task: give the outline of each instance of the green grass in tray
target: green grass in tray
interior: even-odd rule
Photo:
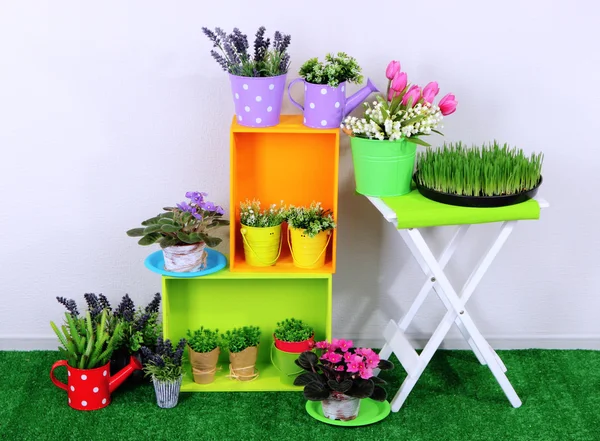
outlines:
[[[419,184],[436,191],[445,193],[472,196],[491,196],[515,194],[530,190],[537,185],[540,179],[543,159],[543,153],[536,154],[532,153],[528,158],[521,149],[511,148],[505,143],[502,147],[495,141],[489,145],[475,146],[467,148],[461,142],[445,144],[437,150],[429,148],[424,152],[418,154],[417,161],[417,180]]]

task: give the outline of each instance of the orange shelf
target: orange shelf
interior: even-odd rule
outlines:
[[[264,128],[252,128],[239,125],[234,117],[231,124],[230,139],[231,188],[230,195],[231,224],[230,229],[230,268],[231,272],[314,273],[334,273],[336,268],[337,229],[335,229],[326,253],[325,267],[314,270],[302,269],[294,267],[285,235],[280,258],[275,265],[268,267],[251,267],[245,263],[240,227],[239,203],[247,199],[259,199],[263,207],[282,201],[286,204],[307,205],[314,201],[321,202],[323,207],[332,209],[336,221],[338,209],[339,129],[313,129],[302,125],[302,115],[281,115],[279,126]],[[281,234],[287,234],[285,224]]]

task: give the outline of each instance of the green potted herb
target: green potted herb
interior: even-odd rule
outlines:
[[[242,381],[247,381],[252,380],[258,377],[258,372],[256,369],[256,364],[261,334],[260,328],[256,326],[245,326],[232,329],[221,335],[221,345],[223,349],[229,351],[230,369],[230,377]]]
[[[314,128],[339,128],[343,118],[353,110],[372,93],[378,91],[369,79],[366,86],[346,99],[346,88],[349,83],[360,83],[363,78],[360,67],[354,58],[343,52],[338,52],[337,54],[327,53],[324,61],[320,61],[317,57],[311,58],[304,62],[299,70],[300,78],[293,80],[288,87],[288,95],[292,103],[303,111],[304,125]],[[291,88],[295,82],[302,82],[304,86],[304,107],[291,97]]]
[[[219,342],[219,336],[218,329],[213,330],[207,329],[202,326],[194,331],[188,329],[187,336],[188,352],[194,378],[194,382],[201,384],[207,384],[213,382],[220,353]]]
[[[137,243],[143,246],[147,246],[158,243],[163,251],[165,270],[175,272],[195,272],[206,268],[207,262],[207,254],[205,247],[213,248],[221,243],[222,239],[212,235],[212,231],[219,227],[229,225],[229,221],[222,218],[224,212],[223,208],[210,201],[204,200],[208,193],[200,192],[187,192],[185,197],[190,200],[176,204],[176,207],[163,207],[164,212],[142,222],[143,228],[132,228],[125,233],[131,237],[141,237]]]
[[[144,345],[141,350],[145,358],[148,360],[144,368],[146,375],[150,376],[153,382],[158,406],[162,408],[172,408],[177,405],[183,376],[182,361],[186,340],[182,338],[175,347],[169,339],[163,340],[162,336],[158,336],[154,351]]]
[[[301,373],[295,361],[300,353],[311,350],[314,345],[314,329],[309,325],[301,320],[294,318],[287,318],[277,323],[273,334],[274,344],[271,349],[272,361],[273,364],[280,374],[280,382],[292,385],[297,375]]]
[[[522,150],[494,141],[480,146],[467,147],[461,142],[444,144],[439,150],[430,148],[418,155],[414,178],[418,191],[429,199],[452,205],[475,207],[497,207],[516,204],[527,200],[534,196],[542,182],[541,172],[543,160],[543,153],[532,153],[527,157]]]
[[[300,353],[311,349],[314,344],[314,330],[312,327],[301,320],[293,318],[287,318],[282,321],[278,322],[273,335],[275,346],[282,351]]]
[[[279,257],[281,249],[281,226],[285,219],[286,210],[282,200],[280,205],[274,204],[269,205],[268,208],[261,208],[261,202],[255,199],[251,200],[246,199],[244,202],[240,202],[240,220],[241,226],[240,230],[244,244],[245,261],[251,266],[258,267],[262,267],[274,265]]]
[[[286,218],[289,232],[288,241],[293,260],[295,266],[300,268],[311,269],[319,268],[325,265],[326,250],[332,235],[332,230],[337,227],[331,210],[322,208],[321,203],[312,202],[309,207],[301,206],[290,206],[287,212]]]

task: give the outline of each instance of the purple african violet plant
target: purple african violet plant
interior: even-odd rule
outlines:
[[[142,222],[143,228],[135,228],[127,231],[127,235],[131,237],[141,237],[138,243],[144,246],[158,243],[163,249],[167,247],[200,243],[204,242],[209,247],[214,247],[221,243],[223,239],[209,235],[210,231],[221,226],[229,225],[229,220],[222,219],[224,212],[223,208],[210,201],[205,200],[206,192],[187,192],[185,197],[190,200],[177,203],[175,207],[164,207],[165,212]]]
[[[212,42],[214,48],[218,48],[221,53],[212,48],[211,54],[224,71],[234,75],[246,77],[268,77],[282,75],[287,73],[290,65],[290,57],[287,50],[291,41],[291,36],[283,34],[276,30],[274,34],[272,47],[270,38],[264,38],[266,28],[261,25],[255,36],[253,54],[249,53],[249,46],[247,35],[242,33],[238,28],[234,28],[233,33],[229,34],[218,27],[213,31],[205,27],[201,29]]]

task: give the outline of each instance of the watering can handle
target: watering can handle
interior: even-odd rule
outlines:
[[[304,82],[304,79],[300,78],[297,78],[290,82],[290,83],[288,86],[288,96],[290,100],[292,103],[293,104],[301,110],[304,111],[304,109],[302,105],[301,105],[292,98],[291,93],[291,88],[295,82],[301,81]]]
[[[243,227],[240,231],[244,242],[250,249],[255,256],[258,261],[265,265],[273,265],[278,259],[280,255],[283,241],[281,237],[280,238],[279,250],[277,255],[274,260],[270,263],[263,262],[262,260],[258,258],[258,254],[254,251],[250,244],[247,240],[245,236],[245,230]]]
[[[65,360],[60,360],[53,364],[51,368],[50,373],[50,377],[53,383],[58,387],[64,390],[67,390],[67,385],[66,385],[58,380],[54,375],[54,369],[61,366],[67,366],[68,362]]]
[[[308,265],[309,267],[315,264],[321,257],[325,251],[326,251],[331,238],[332,234],[330,230],[328,230],[328,238],[326,243],[323,249],[312,263]],[[292,256],[293,260],[296,260],[293,251],[290,239],[291,236],[291,232],[289,228],[287,237],[289,249]]]

